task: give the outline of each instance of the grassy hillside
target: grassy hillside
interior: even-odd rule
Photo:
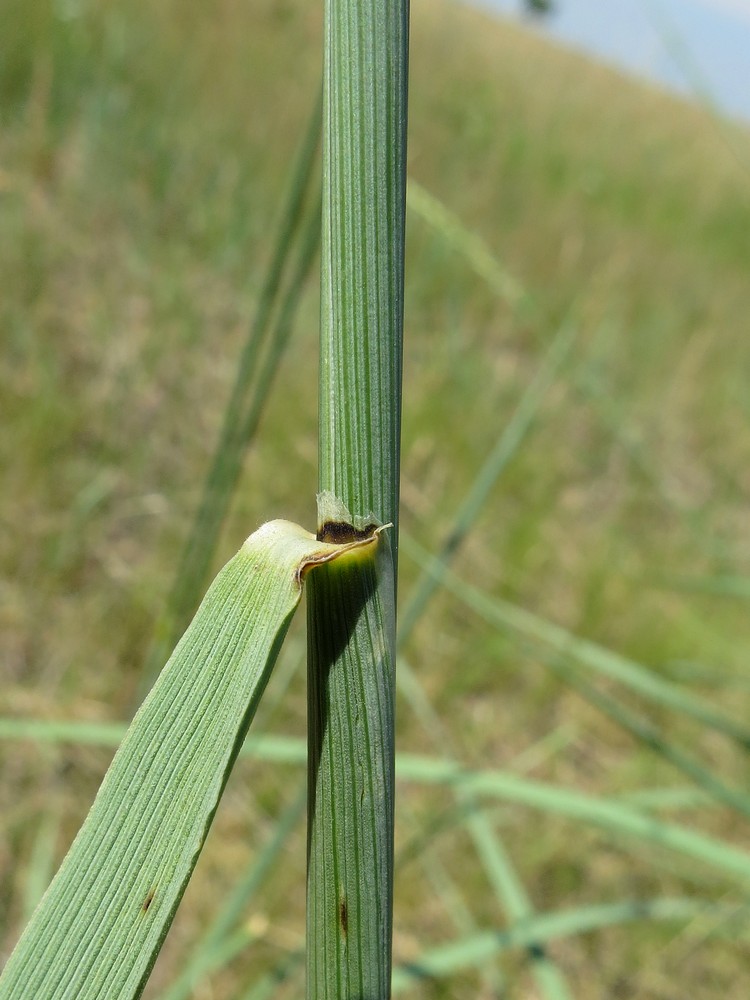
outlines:
[[[750,710],[750,519],[750,338],[750,139],[690,107],[461,6],[414,0],[409,175],[453,214],[450,221],[415,207],[409,218],[405,359],[402,601],[418,577],[415,543],[434,550],[565,322],[576,340],[454,562],[458,578],[635,660],[739,721]],[[131,713],[149,646],[201,489],[242,344],[255,309],[289,168],[317,92],[321,46],[319,5],[287,0],[133,3],[110,0],[7,1],[0,6],[0,366],[2,501],[0,548],[0,715],[118,721]],[[657,743],[684,748],[733,787],[747,784],[747,755],[716,733],[593,674],[513,629],[493,627],[444,589],[432,600],[403,651],[450,735],[449,751],[470,765],[501,768],[610,800],[650,789],[691,787]],[[490,803],[489,816],[539,910],[664,895],[745,903],[734,879],[675,853],[527,808]],[[551,947],[576,997],[703,998],[750,992],[744,943],[712,914],[674,922],[643,921],[555,941]],[[32,903],[84,816],[112,751],[70,743],[53,747],[28,742],[0,743],[0,949],[7,954]],[[465,817],[443,790],[404,784],[399,807],[395,959],[402,962],[478,927],[506,926],[466,831]],[[217,567],[262,520],[284,515],[312,525],[315,493],[317,287],[313,277],[224,532]],[[304,778],[299,768],[242,761],[234,775],[202,860],[146,994],[157,998]],[[193,994],[234,1000],[303,942],[304,831],[299,824],[276,869],[245,915],[253,944]],[[423,998],[536,997],[527,956],[517,951],[411,991]],[[270,733],[305,734],[303,634],[296,629],[257,723]],[[748,818],[695,796],[660,814],[741,847],[748,845]],[[659,735],[637,739],[568,682],[580,676]],[[400,749],[435,754],[435,744],[409,701],[401,698]],[[466,247],[479,242],[522,291],[519,299],[498,294]],[[294,973],[272,995],[299,997]]]

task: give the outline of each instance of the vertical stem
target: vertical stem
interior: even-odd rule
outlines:
[[[359,530],[372,519],[393,525],[373,557],[345,561],[336,570],[320,567],[308,582],[309,784],[307,1000],[386,1000],[390,995],[392,919],[394,763],[395,578],[398,537],[408,29],[408,0],[326,0],[325,20],[320,398],[319,405],[319,485],[326,498],[319,520],[344,522]]]
[[[320,489],[334,492],[356,516],[373,514],[396,527],[398,521],[404,247],[408,0],[326,0],[323,151],[323,199],[319,439]],[[397,534],[395,527],[390,539],[396,552]]]

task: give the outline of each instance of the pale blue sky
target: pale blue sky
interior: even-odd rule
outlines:
[[[546,18],[524,18],[528,23],[570,46],[594,53],[599,58],[686,94],[701,92],[711,95],[716,105],[728,115],[750,121],[750,0],[554,0],[558,12]],[[480,7],[519,17],[523,6],[522,0],[474,0]]]

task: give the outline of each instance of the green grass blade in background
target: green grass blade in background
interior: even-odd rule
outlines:
[[[321,101],[319,96],[313,108],[293,168],[273,251],[261,290],[255,317],[239,360],[232,391],[225,410],[222,427],[193,523],[182,553],[165,609],[156,626],[154,643],[144,668],[142,690],[146,690],[193,613],[204,590],[219,537],[241,470],[242,458],[253,436],[289,336],[304,282],[311,268],[319,238],[319,214],[314,212],[301,240],[294,272],[282,296],[281,287],[297,232],[302,224],[307,196],[315,170],[315,159],[320,139]],[[281,295],[280,315],[272,326],[274,307]]]
[[[654,726],[576,675],[574,671],[550,659],[544,659],[545,666],[553,672],[563,682],[578,692],[582,697],[638,740],[692,779],[702,789],[718,803],[735,810],[741,815],[750,818],[750,796],[739,789],[729,786],[719,777],[714,774],[695,757],[676,744],[670,741]]]
[[[404,993],[428,979],[439,979],[486,964],[492,957],[504,952],[532,947],[537,943],[546,943],[611,927],[616,927],[639,921],[675,922],[680,923],[701,921],[700,936],[746,937],[750,926],[750,910],[747,905],[723,904],[688,898],[657,897],[575,907],[534,915],[531,919],[517,921],[503,930],[490,929],[428,949],[409,962],[402,962],[394,968],[392,982],[394,995]],[[241,1000],[270,1000],[278,986],[293,972],[299,958],[295,952],[284,958],[275,971],[262,982],[242,995]]]
[[[658,704],[679,712],[723,734],[745,749],[750,748],[750,729],[717,711],[711,704],[670,682],[664,680],[644,666],[590,640],[580,638],[562,627],[509,602],[489,596],[456,576],[442,563],[423,549],[414,539],[403,536],[409,554],[425,570],[437,576],[442,585],[489,623],[504,628],[509,628],[556,650],[597,672],[621,683]]]
[[[520,921],[506,930],[486,931],[466,940],[449,942],[424,954],[394,970],[393,991],[399,994],[424,979],[444,977],[485,962],[492,955],[500,951],[528,947],[536,942],[544,942],[636,921],[684,921],[700,917],[709,917],[729,926],[739,925],[746,934],[749,913],[746,907],[723,906],[692,899],[674,898],[622,900],[616,903],[587,906],[538,915],[526,921]]]
[[[457,783],[453,790],[457,802],[466,808],[465,826],[485,870],[488,886],[492,888],[511,923],[534,916],[532,902],[504,844],[472,793]],[[439,747],[445,760],[452,751],[452,737],[430,703],[416,674],[402,657],[398,659],[399,687],[435,744]],[[538,942],[533,942],[529,947],[529,961],[542,996],[550,998],[565,998],[571,995],[563,975]]]
[[[562,325],[553,338],[540,367],[522,395],[516,408],[491,449],[454,517],[450,530],[433,558],[439,563],[448,563],[458,550],[471,530],[503,471],[516,454],[535,420],[556,376],[572,350],[577,330],[571,321]],[[425,568],[399,619],[398,641],[401,646],[405,643],[434,593],[440,586],[440,577],[433,571]]]
[[[54,871],[54,859],[55,843],[60,829],[60,818],[58,810],[53,804],[44,816],[34,839],[33,851],[29,861],[24,898],[24,918],[28,921],[49,884]]]
[[[0,718],[0,740],[26,740],[40,744],[51,743],[67,743],[106,747],[117,747],[127,728],[127,724],[120,722],[108,722],[70,721],[24,718]]]
[[[344,563],[358,551],[357,563],[375,562],[367,553],[378,546],[373,535],[346,545],[327,544],[290,522],[273,521],[256,531],[216,578],[190,626],[129,729],[109,769],[89,815],[0,978],[1,1000],[55,1000],[66,995],[81,1000],[125,1000],[139,996],[160,948],[198,856],[228,776],[269,675],[290,620],[301,596],[303,572],[345,554]]]
[[[569,322],[562,325],[554,337],[536,374],[524,392],[517,407],[478,472],[472,485],[454,517],[452,525],[436,556],[441,563],[447,563],[459,549],[471,529],[503,471],[516,454],[532,425],[562,364],[569,356],[575,339],[576,327]],[[525,919],[533,913],[531,902],[503,844],[481,809],[470,809],[466,824],[467,829],[501,905],[511,920]],[[398,686],[427,730],[444,755],[451,744],[450,735],[430,705],[419,681],[407,662],[399,659]],[[424,570],[400,616],[398,635],[399,649],[404,645],[440,584],[437,575]],[[430,210],[429,218],[448,227],[448,235],[453,239],[460,239],[459,247],[466,252],[482,250],[478,260],[485,272],[494,259],[480,241],[478,250],[458,221],[448,217],[440,205],[417,186],[417,204]],[[543,996],[556,1000],[571,996],[562,975],[540,946],[529,949],[532,967]],[[471,800],[457,787],[458,800],[471,804]],[[511,292],[505,281],[496,289],[502,294]],[[502,269],[492,268],[490,275],[503,277]]]
[[[476,273],[513,309],[531,300],[523,284],[502,265],[483,240],[475,233],[465,227],[459,218],[438,199],[410,176],[407,188],[407,205],[409,210],[433,227],[453,248],[467,259]]]
[[[620,796],[620,801],[642,809],[655,811],[664,810],[673,811],[703,809],[716,805],[716,800],[705,792],[692,786],[670,786],[666,787],[650,788],[625,793]]]
[[[307,997],[311,1000],[385,1000],[390,995],[393,887],[395,601],[398,540],[403,314],[408,34],[408,0],[325,0],[324,33],[323,214],[321,265],[321,318],[319,400],[319,537],[326,537],[330,523],[345,531],[360,529],[371,519],[392,525],[388,547],[380,545],[377,570],[352,563],[339,573],[320,571],[308,592],[308,659],[309,795],[307,923]]]
[[[425,757],[403,753],[397,761],[397,777],[421,783],[456,784],[469,793],[496,798],[599,827],[619,836],[633,837],[645,843],[680,853],[699,861],[727,875],[738,877],[750,885],[750,854],[726,841],[695,831],[689,826],[666,821],[624,803],[596,797],[548,783],[535,781],[500,771],[474,771]]]
[[[396,879],[402,878],[403,869],[412,861],[418,864],[429,888],[430,897],[440,904],[458,936],[465,937],[478,933],[480,929],[480,922],[475,914],[461,877],[457,877],[449,871],[443,859],[444,851],[436,841],[436,824],[430,824],[429,829],[401,845],[394,857],[394,875]],[[481,987],[490,996],[500,993],[504,987],[505,977],[493,960],[481,972]],[[415,810],[407,798],[402,797],[399,806],[400,822],[406,827],[419,829]],[[402,667],[399,659],[397,673]]]
[[[617,799],[599,798],[555,785],[520,777],[507,771],[465,768],[459,763],[401,752],[396,759],[396,776],[398,780],[428,785],[459,786],[468,792],[503,801],[514,802],[605,829],[616,835],[631,836],[701,861],[725,874],[737,876],[750,884],[750,855],[728,841],[695,831],[691,825],[665,821],[648,812],[663,802],[669,804],[670,792],[659,789]],[[0,719],[0,738],[14,740],[31,738],[49,742],[74,741],[76,732],[90,745],[112,746],[125,728],[122,724],[109,725]],[[304,740],[265,735],[247,738],[241,753],[269,762],[303,765],[307,758]],[[676,803],[685,809],[704,804],[702,798],[679,790]]]
[[[510,924],[535,917],[533,903],[507,849],[484,811],[476,806],[474,796],[469,792],[462,792],[459,788],[458,793],[459,801],[465,801],[469,809],[465,825],[488,875],[492,887],[502,904]],[[539,938],[529,939],[527,947],[527,957],[541,996],[554,1000],[569,1000],[573,994],[562,971],[545,949],[544,944]]]

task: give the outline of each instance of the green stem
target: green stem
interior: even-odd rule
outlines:
[[[402,355],[408,9],[407,0],[326,0],[323,151],[323,203],[319,431],[320,489],[332,491],[354,514],[365,517],[372,513],[397,527],[398,515]],[[389,536],[395,553],[398,532],[394,529]]]
[[[319,470],[320,522],[344,522],[360,530],[370,520],[391,524],[387,543],[381,538],[376,561],[352,561],[342,572],[318,574],[308,591],[309,682],[309,823],[307,997],[311,1000],[384,1000],[390,995],[392,919],[394,762],[395,572],[397,558],[401,397],[408,10],[408,0],[326,0],[325,22]]]

